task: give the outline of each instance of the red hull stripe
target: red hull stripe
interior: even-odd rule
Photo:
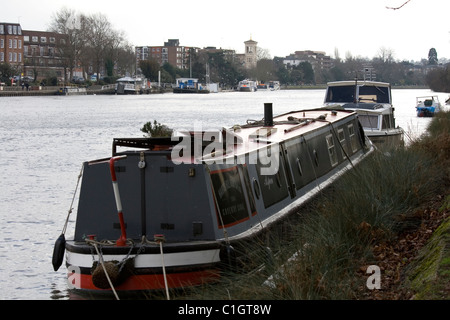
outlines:
[[[167,280],[169,288],[179,288],[199,285],[218,280],[220,276],[218,270],[212,269],[210,270],[204,270],[191,272],[167,274]],[[117,291],[127,291],[150,290],[160,290],[165,289],[164,282],[164,278],[162,274],[148,274],[144,275],[133,275],[128,278],[121,284],[113,288]],[[112,289],[100,289],[93,284],[91,275],[69,273],[69,280],[74,289],[108,291]]]

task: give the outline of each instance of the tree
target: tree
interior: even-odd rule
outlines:
[[[385,63],[389,63],[394,62],[394,51],[391,49],[383,47],[381,47],[378,51],[378,59]]]
[[[48,30],[65,35],[63,43],[58,45],[59,54],[64,58],[64,68],[69,71],[70,78],[72,78],[74,69],[81,66],[86,71],[92,69],[99,76],[105,68],[108,76],[112,76],[117,69],[124,73],[134,70],[135,62],[134,51],[130,45],[126,42],[123,32],[115,30],[104,14],[99,14],[85,15],[66,8],[64,8],[54,14]]]
[[[159,63],[155,60],[153,59],[149,59],[151,60],[141,60],[139,63],[139,67],[146,78],[151,79],[149,80],[154,81],[159,78],[158,77],[158,72],[160,69]]]
[[[154,137],[152,138],[161,137],[169,137],[173,134],[173,129],[172,129],[167,126],[157,122],[158,121],[154,120],[153,125],[151,121],[148,122],[144,124],[144,125],[141,129],[142,132],[146,133],[148,137]]]
[[[431,90],[438,92],[450,92],[450,66],[445,67],[447,68],[437,68],[429,72],[426,77],[426,81],[429,86]]]
[[[436,65],[438,64],[438,60],[437,53],[435,48],[431,48],[429,51],[428,56],[428,64],[431,65]]]
[[[0,63],[0,82],[7,83],[12,76],[14,75],[15,71],[13,67],[10,64],[6,63]]]
[[[92,59],[91,63],[97,76],[100,80],[101,68],[111,54],[112,51],[116,50],[122,40],[122,37],[120,33],[114,30],[111,24],[104,14],[94,14],[87,17],[87,25],[89,31],[87,41],[89,55]]]
[[[73,75],[73,71],[78,65],[81,54],[85,48],[86,42],[85,31],[86,33],[86,20],[84,16],[75,12],[74,10],[63,8],[58,12],[54,13],[50,25],[49,30],[58,33],[66,35],[64,41],[57,46],[59,54],[63,59],[63,66],[65,70],[68,68],[70,80]],[[66,76],[66,72],[64,72],[64,76]]]
[[[278,80],[276,73],[274,61],[270,59],[265,58],[263,59],[258,60],[257,64],[256,77],[259,81],[265,82],[273,80]]]

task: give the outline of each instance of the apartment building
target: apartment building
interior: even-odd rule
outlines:
[[[65,36],[57,33],[40,31],[22,30],[21,24],[15,23],[8,23],[0,22],[0,63],[8,63],[16,70],[17,76],[28,77],[39,80],[47,77],[56,76],[61,82],[64,77],[64,73],[63,60],[58,49],[58,45],[63,45],[65,40]]]
[[[20,69],[23,64],[23,43],[24,39],[22,29],[20,24],[14,23],[8,23],[0,22],[0,63],[7,63],[16,68]]]
[[[193,49],[196,53],[199,49],[195,47],[180,46],[179,39],[170,39],[161,46],[139,46],[135,47],[136,59],[136,63],[138,67],[141,60],[147,60],[152,59],[158,62],[161,66],[166,63],[169,63],[174,66],[180,69],[189,69],[190,65],[190,55]]]
[[[195,47],[180,46],[179,39],[170,39],[166,42],[164,42],[164,46],[141,46],[135,47],[136,61],[138,67],[141,60],[146,60],[153,59],[161,65],[165,63],[169,63],[174,66],[181,69],[188,69],[190,66],[190,54],[193,52],[197,53],[206,52],[217,52],[219,51],[236,58],[244,68],[248,69],[255,68],[257,63],[257,42],[251,39],[244,42],[244,53],[240,54],[236,54],[234,50],[222,49],[218,49],[215,47],[207,47],[203,49]]]
[[[331,57],[326,55],[325,52],[309,50],[303,51],[295,51],[295,53],[288,56],[282,61],[286,67],[291,67],[296,66],[303,62],[309,62],[312,66],[314,71],[325,70],[331,69],[333,65]]]
[[[65,36],[61,34],[50,32],[39,31],[23,30],[23,57],[24,55],[23,72],[24,76],[40,79],[50,77],[57,77],[59,81],[64,81],[64,62],[59,50],[59,46],[63,46],[65,43]]]

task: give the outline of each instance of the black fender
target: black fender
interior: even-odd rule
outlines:
[[[55,242],[52,260],[54,271],[57,271],[62,264],[64,256],[65,246],[66,242],[64,234],[61,234]]]

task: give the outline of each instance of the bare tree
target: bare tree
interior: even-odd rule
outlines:
[[[391,49],[383,47],[381,47],[378,51],[378,56],[377,58],[381,60],[381,61],[385,63],[389,63],[394,62],[394,51]]]
[[[64,69],[69,69],[69,77],[72,78],[74,69],[78,66],[79,59],[82,52],[85,48],[86,40],[84,35],[85,29],[85,21],[84,16],[78,14],[73,10],[64,8],[54,14],[51,21],[49,29],[50,31],[66,35],[63,40],[57,47],[62,58]],[[64,72],[64,77],[66,77],[66,72]]]
[[[91,69],[99,77],[105,67],[109,70],[109,76],[117,69],[119,63],[130,71],[134,62],[134,56],[130,53],[131,47],[126,42],[123,32],[116,31],[106,16],[100,13],[89,15],[78,13],[70,9],[64,8],[54,14],[50,26],[50,31],[56,32],[65,35],[65,42],[59,45],[60,54],[64,59],[64,68],[69,70],[70,77],[72,79],[74,68],[82,66],[84,74]]]
[[[105,15],[98,13],[86,17],[88,34],[87,40],[88,48],[88,56],[84,57],[90,57],[93,68],[99,80],[102,65],[105,63],[107,55],[114,46],[116,34],[111,24]]]

